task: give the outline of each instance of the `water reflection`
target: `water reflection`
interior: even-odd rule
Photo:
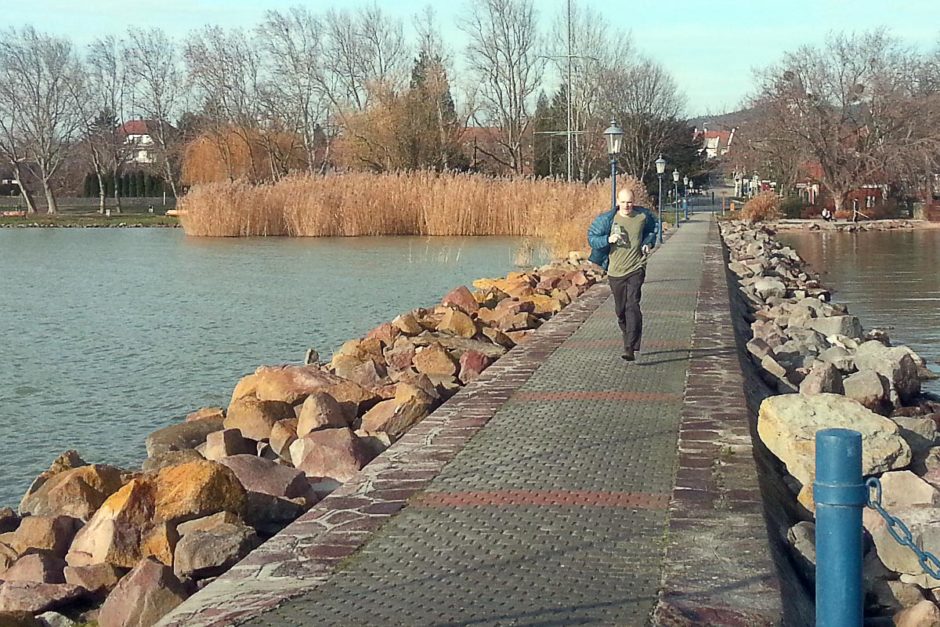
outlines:
[[[848,305],[851,312],[858,316],[866,328],[878,327],[889,329],[893,342],[907,344],[925,358],[933,370],[940,371],[940,295],[940,230],[917,230],[858,233],[780,233],[780,240],[794,247],[823,277],[824,282],[835,291],[834,299]],[[940,395],[940,382],[932,381],[926,388]]]

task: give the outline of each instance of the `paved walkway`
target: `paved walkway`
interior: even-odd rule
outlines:
[[[564,624],[596,622],[636,625],[647,623],[655,604],[663,567],[667,509],[674,484],[677,440],[695,310],[711,216],[697,213],[651,258],[643,293],[644,343],[638,362],[628,365],[619,358],[622,348],[607,286],[596,286],[601,304],[576,331],[542,359],[540,365],[434,479],[321,585],[243,624],[254,625],[359,624]]]

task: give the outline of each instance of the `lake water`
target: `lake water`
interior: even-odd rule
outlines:
[[[906,230],[858,233],[779,233],[779,239],[795,248],[814,270],[821,273],[823,282],[835,291],[833,300],[848,305],[850,312],[859,317],[864,328],[886,328],[893,344],[906,344],[927,360],[929,368],[940,373],[940,240],[940,230]],[[931,392],[940,395],[940,381],[930,381],[924,387]]]
[[[64,450],[75,447],[88,462],[135,466],[143,460],[145,435],[204,405],[226,405],[237,379],[263,364],[300,363],[308,347],[315,347],[326,360],[338,345],[411,308],[433,304],[452,288],[484,276],[500,276],[513,269],[520,238],[193,239],[174,229],[0,229],[0,505],[15,505],[33,478]]]

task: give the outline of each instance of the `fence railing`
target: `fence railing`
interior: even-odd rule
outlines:
[[[882,505],[880,481],[876,478],[862,479],[862,439],[860,433],[846,429],[824,429],[816,433],[816,477],[813,489],[816,512],[816,627],[862,627],[864,589],[862,577],[862,514],[864,506],[872,507],[884,520],[888,531],[895,541],[913,551],[925,573],[940,580],[940,559],[917,546],[909,529],[902,521],[885,510]]]
[[[146,212],[152,206],[157,213],[163,213],[167,209],[175,208],[177,200],[168,194],[165,206],[163,197],[129,197],[120,199],[122,208],[134,212]],[[60,211],[69,211],[92,212],[98,209],[99,201],[98,197],[63,197],[56,199]],[[20,196],[0,196],[0,210],[25,210],[25,203]],[[37,210],[44,210],[46,206],[45,198],[39,195],[34,197]],[[107,198],[106,207],[114,209],[116,205],[113,198]]]

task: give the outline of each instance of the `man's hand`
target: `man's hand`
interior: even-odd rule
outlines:
[[[620,235],[615,234],[611,234],[608,239],[609,244],[614,244],[620,240]]]
[[[651,249],[649,245],[643,245],[641,249],[643,256],[647,256],[651,253]]]

